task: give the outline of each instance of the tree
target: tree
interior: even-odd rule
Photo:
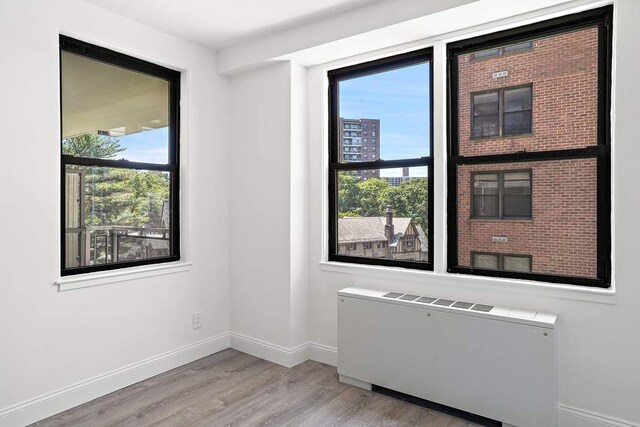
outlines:
[[[390,186],[386,179],[372,178],[364,181],[353,172],[341,172],[338,178],[338,214],[339,218],[359,216],[384,216],[387,204],[392,207],[395,216],[412,218],[426,231],[428,226],[427,177],[415,177],[407,180],[394,187]]]
[[[62,141],[62,150],[63,154],[78,157],[87,157],[103,159],[109,159],[114,158],[117,154],[127,149],[121,146],[118,139],[109,137],[105,137],[94,134],[83,134],[73,137],[67,138]]]

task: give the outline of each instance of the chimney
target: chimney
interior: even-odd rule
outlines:
[[[392,211],[391,205],[387,205],[386,208],[386,217],[385,232],[385,236],[387,239],[390,244],[392,240],[394,235],[393,214],[393,209]]]

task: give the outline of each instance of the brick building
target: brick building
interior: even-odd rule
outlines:
[[[374,161],[380,158],[380,119],[350,119],[340,118],[338,130],[340,132],[339,141],[339,161],[348,163],[353,162]],[[380,178],[380,171],[376,169],[374,170],[364,170],[355,172],[364,179],[371,178]]]
[[[597,171],[595,159],[565,159],[509,163],[460,165],[457,172],[458,240],[458,262],[461,266],[596,278],[597,239],[596,210]],[[594,27],[459,56],[459,155],[472,156],[582,148],[597,145],[597,78],[598,30]]]

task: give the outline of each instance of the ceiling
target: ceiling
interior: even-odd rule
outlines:
[[[215,49],[232,45],[241,41],[284,28],[332,15],[375,2],[380,0],[212,0],[85,0],[90,3],[115,13],[174,35]]]

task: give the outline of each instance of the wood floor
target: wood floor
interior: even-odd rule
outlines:
[[[34,424],[38,426],[274,426],[426,426],[443,427],[476,426],[473,423],[376,393],[366,391],[338,382],[336,368],[319,362],[309,361],[289,369],[232,349],[228,349],[94,400]]]

